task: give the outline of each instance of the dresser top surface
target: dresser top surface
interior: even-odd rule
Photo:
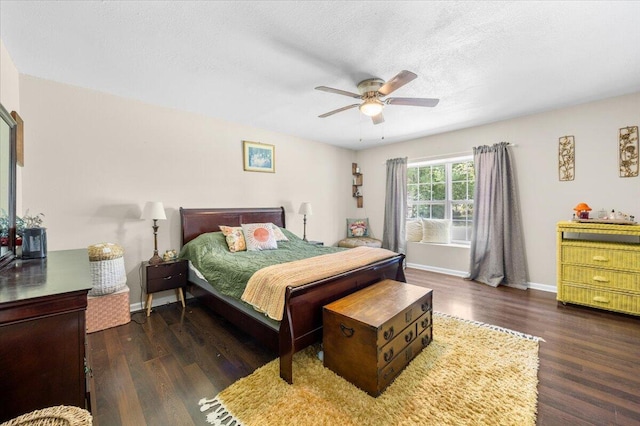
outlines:
[[[0,303],[12,302],[78,291],[87,291],[92,288],[92,282],[87,251],[86,249],[77,249],[73,250],[50,251],[45,259],[16,260],[12,265],[0,271]]]

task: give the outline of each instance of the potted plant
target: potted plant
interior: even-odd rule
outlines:
[[[29,215],[28,209],[22,218],[17,218],[17,234],[22,236],[22,259],[29,259],[42,258],[46,257],[47,251],[47,247],[46,228],[42,227],[44,213],[39,213],[35,215]]]

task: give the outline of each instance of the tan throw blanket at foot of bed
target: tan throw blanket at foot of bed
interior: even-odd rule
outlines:
[[[393,257],[398,254],[389,250],[378,248],[362,247],[281,264],[269,266],[259,270],[253,274],[248,283],[242,296],[242,300],[252,305],[257,311],[266,313],[270,318],[280,321],[283,315],[284,307],[284,299],[287,286],[296,287],[362,267],[377,261]]]

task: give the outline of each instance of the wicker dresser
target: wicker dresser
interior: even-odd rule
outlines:
[[[572,303],[635,315],[640,315],[640,225],[620,225],[589,223],[560,222],[557,226],[557,300],[566,303]]]
[[[378,396],[400,373],[403,369],[432,339],[432,289],[390,280],[385,280],[324,306],[323,312],[323,331],[324,365],[373,396]]]

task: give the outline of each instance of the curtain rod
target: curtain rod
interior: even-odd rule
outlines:
[[[415,158],[409,158],[407,163],[413,163],[430,160],[439,159],[444,159],[449,157],[462,156],[469,156],[473,154],[473,150],[467,151],[441,154],[430,156]],[[515,147],[519,145],[512,143],[508,143],[508,146]]]

